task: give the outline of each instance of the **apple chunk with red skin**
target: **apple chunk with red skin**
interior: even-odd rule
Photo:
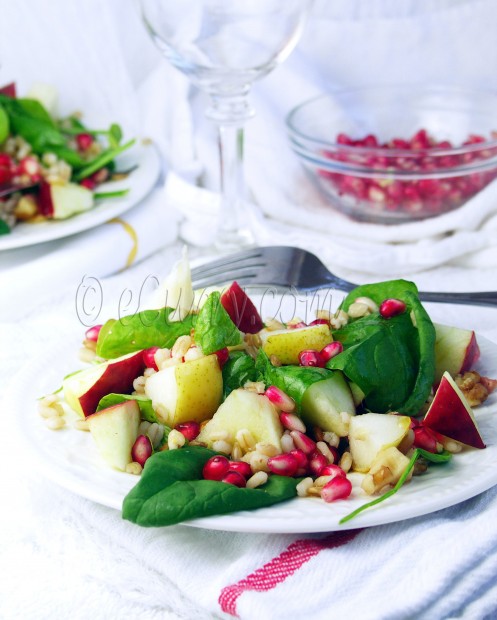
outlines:
[[[40,184],[38,196],[38,207],[41,214],[46,217],[52,219],[66,219],[74,215],[91,209],[94,205],[94,201],[93,192],[85,187],[74,183],[56,184],[52,184],[42,181]]]
[[[110,466],[121,471],[125,471],[127,465],[132,462],[132,448],[137,438],[140,424],[140,410],[136,401],[130,401],[120,403],[92,414],[87,419],[90,432],[96,444],[98,451]]]
[[[221,303],[233,322],[239,330],[245,333],[254,334],[259,332],[264,326],[264,325],[259,313],[253,303],[243,289],[235,282],[221,295]]]
[[[82,416],[87,417],[95,412],[101,398],[110,393],[119,393],[123,394],[130,393],[133,389],[133,380],[142,374],[145,368],[142,350],[116,359],[93,366],[66,378],[63,383],[64,397],[69,406]]]
[[[474,331],[440,324],[435,324],[436,335],[435,350],[435,386],[441,381],[444,372],[449,372],[451,376],[455,377],[456,375],[470,370],[480,357],[480,352]]]
[[[483,449],[485,445],[478,429],[474,415],[463,394],[449,373],[445,372],[438,387],[433,400],[423,421],[423,425],[430,429],[447,437],[473,447]]]

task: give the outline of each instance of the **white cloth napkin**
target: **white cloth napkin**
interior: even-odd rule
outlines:
[[[175,241],[178,233],[178,215],[167,202],[162,187],[154,190],[143,202],[120,216],[94,229],[55,241],[17,250],[6,252],[0,263],[0,286],[2,293],[0,308],[0,320],[10,320],[19,312],[19,308],[29,308],[34,304],[39,305],[53,298],[54,294],[63,295],[68,287],[75,291],[82,289],[80,293],[95,280],[122,271]]]

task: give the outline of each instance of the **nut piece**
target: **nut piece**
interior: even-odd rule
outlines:
[[[467,400],[470,407],[475,407],[483,403],[488,397],[489,391],[482,381],[482,378],[477,371],[472,370],[456,376],[455,381]]]

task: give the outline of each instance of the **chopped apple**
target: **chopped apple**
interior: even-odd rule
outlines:
[[[94,205],[94,201],[93,192],[85,187],[71,182],[63,184],[41,182],[39,187],[38,202],[39,210],[42,215],[51,219],[66,219],[74,215],[91,209]]]
[[[185,246],[180,260],[175,264],[167,277],[164,281],[154,293],[151,303],[151,306],[155,308],[170,307],[176,310],[168,316],[168,320],[173,321],[180,321],[195,308],[195,299],[192,284],[191,271],[188,256],[187,248]]]
[[[90,432],[102,457],[113,467],[124,472],[127,465],[132,462],[132,448],[138,436],[140,421],[140,411],[136,401],[126,401],[94,413],[87,418]]]
[[[350,416],[355,414],[355,407],[352,394],[343,374],[339,371],[334,371],[329,378],[313,383],[305,392],[301,404],[302,411],[301,416],[308,426],[316,425],[324,431],[332,431],[340,437],[344,437],[348,435]]]
[[[42,82],[35,82],[30,88],[27,94],[28,98],[36,100],[41,104],[52,117],[58,116],[58,91],[53,85]]]
[[[369,494],[374,494],[379,492],[387,485],[394,485],[397,483],[409,464],[409,459],[395,447],[391,447],[381,450],[376,456],[372,463],[370,468],[361,485],[364,491]]]
[[[223,389],[222,374],[216,354],[207,356],[168,367],[148,377],[145,386],[145,393],[152,401],[152,405],[160,421],[169,426],[175,426],[180,423],[191,421],[201,422],[213,416],[221,402]]]
[[[435,350],[435,384],[437,386],[446,370],[454,377],[459,374],[471,369],[479,358],[480,352],[474,331],[440,324],[435,324],[436,335]]]
[[[281,452],[281,445],[280,441],[283,431],[279,418],[278,410],[266,396],[240,388],[232,391],[214,415],[212,419],[206,424],[197,438],[197,440],[211,446],[219,431],[227,431],[234,439],[239,430],[246,429],[251,433],[255,441],[272,444]]]
[[[276,355],[282,364],[299,364],[299,358],[298,357],[300,352],[306,349],[314,349],[319,351],[333,340],[328,325],[324,324],[318,324],[310,326],[292,329],[276,330],[271,331],[267,330],[263,330],[259,333],[262,340],[262,348],[268,356]]]
[[[445,371],[443,375],[437,390],[423,421],[424,425],[434,431],[452,439],[473,447],[483,449],[485,445],[482,439],[473,413],[462,392],[449,373]]]
[[[226,292],[221,295],[221,303],[233,322],[241,332],[253,334],[257,333],[263,329],[264,325],[259,313],[251,300],[242,288],[238,284],[237,282],[233,282]]]
[[[63,382],[63,389],[65,400],[72,409],[80,415],[86,417],[95,412],[101,398],[106,395],[112,393],[126,394],[132,392],[134,379],[141,375],[145,367],[142,350],[91,367],[69,376]]]
[[[368,472],[379,452],[390,447],[397,447],[410,429],[411,417],[398,415],[371,413],[353,416],[350,421],[349,434],[349,443],[353,470],[361,472]]]

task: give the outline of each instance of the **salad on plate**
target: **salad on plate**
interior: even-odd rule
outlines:
[[[107,129],[93,129],[86,126],[78,112],[60,119],[56,112],[57,93],[51,86],[42,84],[34,85],[27,97],[17,97],[15,83],[0,88],[0,235],[9,234],[18,222],[37,222],[51,220],[63,220],[93,208],[99,199],[126,195],[126,190],[112,191],[98,191],[103,183],[125,177],[129,171],[116,171],[115,158],[135,144],[135,139],[124,142],[120,126],[114,123]]]
[[[318,501],[329,506],[362,496],[365,503],[340,520],[343,524],[371,506],[386,500],[414,477],[457,458],[458,453],[486,449],[473,412],[497,386],[497,381],[473,370],[481,353],[474,331],[433,323],[418,297],[416,284],[402,279],[358,286],[333,310],[317,309],[315,318],[307,322],[296,316],[263,318],[257,307],[258,295],[250,296],[235,282],[223,289],[194,291],[186,255],[177,264],[162,287],[163,301],[156,307],[91,327],[86,332],[81,355],[88,366],[64,377],[60,391],[40,398],[39,411],[49,429],[67,432],[89,432],[101,458],[102,465],[138,479],[121,506],[123,518],[144,526],[164,526],[199,518],[261,508],[298,497],[300,501]]]

